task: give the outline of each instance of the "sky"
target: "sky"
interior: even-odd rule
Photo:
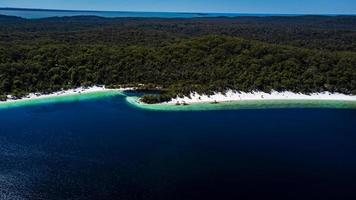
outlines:
[[[266,13],[283,14],[356,14],[356,0],[0,0],[0,7],[36,8],[80,10],[100,10],[123,11],[149,11],[172,12],[207,12],[230,13]]]

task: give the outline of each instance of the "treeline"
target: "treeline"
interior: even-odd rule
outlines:
[[[123,46],[140,45],[150,47],[161,47],[178,40],[194,37],[198,37],[210,35],[221,35],[261,41],[273,44],[287,45],[311,49],[334,51],[356,51],[356,16],[306,16],[284,17],[259,17],[209,18],[179,19],[135,18],[105,18],[89,16],[51,18],[31,20],[13,17],[0,16],[0,42],[6,44],[44,44],[53,43],[118,45]]]
[[[142,99],[148,103],[154,103],[169,99],[177,95],[187,94],[193,91],[208,93],[230,89],[248,92],[256,90],[268,92],[272,90],[282,91],[286,90],[290,91],[307,93],[328,91],[349,94],[356,94],[356,53],[348,52],[329,52],[277,45],[224,36],[205,36],[175,41],[159,46],[152,46],[134,45],[128,46],[97,44],[80,44],[56,43],[31,45],[7,44],[0,45],[0,94],[5,95],[11,94],[19,97],[32,92],[50,92],[80,86],[102,85],[113,86],[127,84],[142,84],[163,87],[166,93],[156,96],[147,96]]]

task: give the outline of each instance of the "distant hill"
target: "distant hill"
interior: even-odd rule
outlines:
[[[0,22],[13,21],[24,20],[26,20],[20,17],[13,16],[1,15],[0,13]]]

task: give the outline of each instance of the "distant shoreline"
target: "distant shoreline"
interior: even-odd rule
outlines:
[[[338,14],[328,13],[330,14],[322,13],[288,13],[257,13],[235,12],[197,12],[175,11],[141,11],[109,10],[83,10],[59,9],[37,8],[26,8],[6,7],[0,7],[0,10],[15,11],[35,11],[42,12],[40,11],[47,12],[89,12],[96,13],[100,12],[115,13],[166,13],[188,15],[199,15],[204,16],[215,15],[219,14],[217,15],[237,16],[235,17],[242,16],[311,16],[309,15],[316,16],[355,16],[356,14]]]
[[[253,15],[257,16],[261,15],[276,16],[290,16],[309,15],[307,14],[288,14],[280,13],[282,14],[272,13],[243,13],[223,12],[222,13],[216,12],[196,12],[176,11],[138,11],[112,10],[76,10],[56,9],[36,8],[24,8],[4,7],[0,7],[0,10],[17,11],[31,11],[58,12],[104,12],[113,13],[117,12],[126,13],[174,13],[190,15],[204,15],[215,14],[236,15],[244,15],[253,16]],[[320,14],[320,15],[324,15],[325,14]],[[335,14],[331,14],[329,15],[333,15]]]
[[[56,17],[74,17],[79,16],[83,17],[88,16],[86,17],[94,16],[98,17],[115,19],[116,18],[127,18],[168,19],[188,19],[211,18],[228,18],[251,17],[255,17],[259,18],[264,17],[294,17],[315,16],[326,17],[349,16],[356,16],[355,14],[312,14],[308,13],[304,14],[266,13],[234,13],[194,12],[154,11],[115,11],[93,10],[72,10],[50,9],[28,8],[22,8],[0,7],[0,15],[19,17],[25,19],[42,19]]]

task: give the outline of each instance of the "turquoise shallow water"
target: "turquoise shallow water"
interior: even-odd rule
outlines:
[[[22,107],[30,106],[34,106],[44,104],[53,104],[64,103],[77,102],[81,101],[97,99],[110,97],[118,95],[124,95],[123,93],[116,91],[100,91],[102,92],[98,92],[83,94],[76,94],[63,96],[53,97],[49,97],[37,99],[26,99],[22,101],[14,102],[12,102],[0,103],[0,109],[6,109]]]
[[[131,95],[126,95],[125,93],[116,91],[103,91],[99,92],[84,94],[77,94],[64,96],[52,97],[38,99],[26,100],[17,102],[1,103],[0,105],[0,109],[7,109],[28,106],[34,106],[44,104],[54,104],[75,102],[112,97],[113,96],[125,96],[128,105],[139,109],[143,109],[153,111],[197,111],[220,110],[252,109],[266,109],[289,108],[323,108],[352,109],[356,109],[356,102],[352,101],[335,101],[329,100],[325,101],[299,100],[289,100],[259,101],[224,102],[217,104],[206,103],[198,104],[192,104],[184,106],[168,105],[151,105],[139,103],[139,96]]]
[[[35,102],[0,110],[0,200],[113,200],[117,199],[136,200],[257,199],[356,199],[355,188],[356,170],[356,125],[356,109],[305,108],[243,109],[208,110],[189,112],[178,112],[174,111],[154,112],[150,109],[140,108],[126,101],[137,94],[133,94],[102,93]]]

